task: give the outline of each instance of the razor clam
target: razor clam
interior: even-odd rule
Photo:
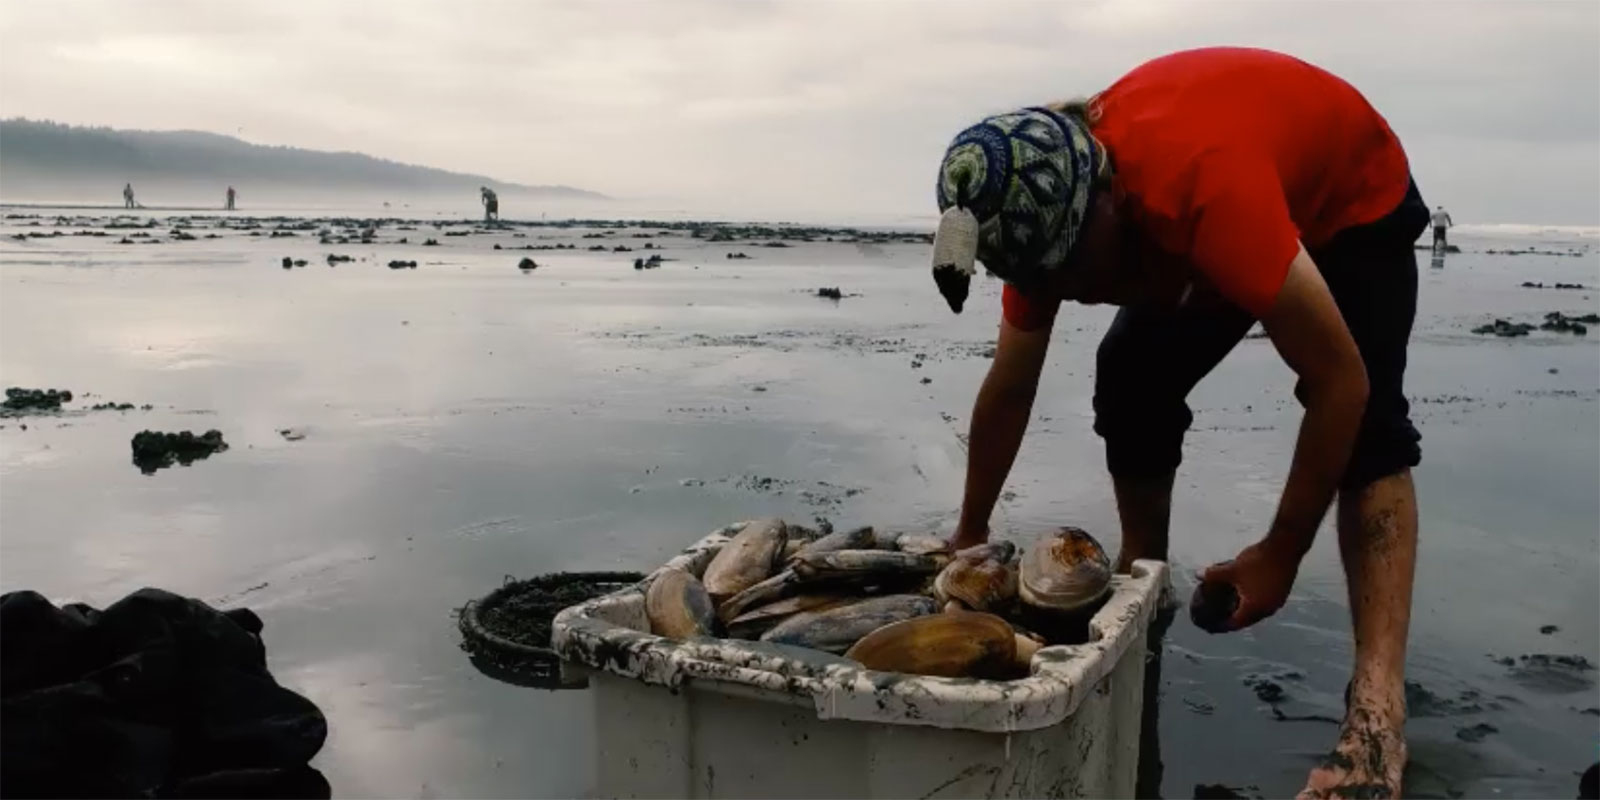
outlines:
[[[864,600],[825,610],[805,612],[790,618],[764,633],[760,640],[807,647],[841,655],[863,637],[884,625],[932,613],[937,609],[933,598],[919,595],[889,595]]]
[[[796,595],[754,608],[728,621],[726,626],[729,637],[740,639],[756,639],[775,626],[800,613],[824,610],[860,601],[858,596],[835,593],[809,593]]]
[[[787,527],[781,519],[769,518],[748,523],[724,545],[706,568],[701,579],[712,600],[718,603],[771,576],[787,541]]]
[[[836,531],[804,544],[797,553],[788,560],[792,561],[794,556],[845,550],[862,550],[874,548],[875,539],[873,527],[867,526],[847,531]]]
[[[652,581],[646,593],[645,601],[646,613],[652,633],[672,639],[686,639],[694,636],[709,635],[714,631],[715,619],[710,598],[700,580],[680,569],[667,568],[660,571]]]
[[[730,597],[717,606],[717,614],[720,619],[727,621],[741,615],[752,608],[773,602],[793,594],[801,583],[793,569],[786,569]]]
[[[835,550],[837,551],[798,555],[790,566],[802,583],[837,581],[866,585],[887,581],[907,580],[935,573],[944,566],[946,560],[938,556],[875,550]]]
[[[875,530],[874,535],[874,541],[872,545],[872,549],[888,550],[893,550],[897,549],[896,543],[899,537],[905,534],[899,531],[881,530]]]
[[[998,611],[1010,605],[1017,595],[1017,569],[1013,561],[1017,547],[1009,541],[983,544],[958,551],[952,560],[937,576],[934,587],[935,596],[946,610]]]
[[[901,552],[917,554],[947,554],[951,552],[949,542],[943,538],[929,534],[911,533],[902,533],[895,541],[895,548]]]

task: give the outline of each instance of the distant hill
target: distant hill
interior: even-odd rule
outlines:
[[[119,199],[122,183],[132,182],[144,200],[153,186],[185,195],[198,192],[208,199],[233,184],[245,198],[329,197],[344,195],[411,197],[422,195],[476,195],[478,186],[487,186],[500,194],[552,200],[602,201],[606,196],[573,187],[512,184],[481,176],[395,162],[355,152],[334,152],[252,144],[233,137],[197,131],[143,131],[71,126],[51,122],[14,119],[0,121],[0,198],[66,197],[88,191],[96,198]]]

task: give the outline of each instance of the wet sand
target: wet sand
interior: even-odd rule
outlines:
[[[71,389],[78,397],[57,415],[0,419],[0,587],[104,604],[147,584],[259,612],[275,676],[320,705],[330,718],[330,742],[316,761],[340,796],[572,796],[586,793],[594,766],[586,695],[519,688],[482,676],[466,659],[451,611],[505,579],[563,570],[647,569],[716,526],[761,513],[802,521],[951,528],[958,507],[967,416],[991,350],[1000,283],[979,280],[966,314],[951,316],[928,278],[924,242],[706,241],[682,230],[509,227],[390,222],[320,245],[326,224],[163,217],[155,228],[108,228],[105,217],[65,217],[26,209],[0,223],[0,385]],[[1538,654],[1598,660],[1600,485],[1600,336],[1538,331],[1509,340],[1470,332],[1495,318],[1594,313],[1600,291],[1522,289],[1521,282],[1600,284],[1594,240],[1474,239],[1460,234],[1443,270],[1424,269],[1408,385],[1425,450],[1417,478],[1423,523],[1410,664],[1413,692],[1408,792],[1415,796],[1570,796],[1600,737],[1596,671]],[[1346,606],[1334,535],[1327,529],[1305,564],[1289,606],[1248,633],[1210,637],[1179,619],[1163,647],[1158,711],[1162,794],[1187,798],[1198,784],[1226,784],[1263,797],[1291,795],[1333,739],[1349,662]],[[1265,341],[1247,339],[1199,389],[1174,511],[1173,560],[1184,593],[1193,571],[1255,539],[1270,519],[1299,418],[1290,375]],[[1075,308],[1062,314],[1031,432],[994,525],[1023,535],[1057,524],[1079,524],[1116,548],[1115,510],[1089,413],[1093,352],[1112,310]],[[146,476],[130,461],[129,438],[141,431],[221,430],[229,450]],[[106,400],[134,404],[131,410],[75,411]],[[1527,247],[1582,255],[1488,254]],[[633,270],[634,258],[662,255],[659,269]]]

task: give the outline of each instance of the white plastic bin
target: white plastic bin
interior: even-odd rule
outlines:
[[[1147,627],[1168,574],[1164,562],[1139,561],[1130,576],[1115,577],[1112,596],[1090,622],[1090,643],[1041,648],[1027,678],[1011,681],[936,678],[870,671],[825,653],[762,643],[715,639],[675,641],[652,635],[644,612],[644,583],[564,610],[553,621],[552,644],[567,665],[589,676],[595,714],[597,757],[596,794],[602,797],[927,797],[1132,797],[1137,768]],[[712,533],[667,563],[698,575],[728,539],[731,528]]]

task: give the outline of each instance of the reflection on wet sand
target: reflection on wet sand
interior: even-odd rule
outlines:
[[[948,533],[959,501],[965,458],[961,439],[995,331],[999,282],[975,281],[967,314],[951,316],[926,277],[926,244],[902,241],[714,241],[652,230],[389,223],[339,244],[320,245],[321,220],[292,237],[191,223],[192,240],[173,236],[169,218],[135,239],[70,234],[104,227],[50,214],[0,224],[0,383],[70,388],[152,408],[0,420],[0,584],[104,603],[147,584],[255,609],[265,619],[272,671],[328,711],[331,736],[317,763],[340,795],[571,796],[584,794],[593,759],[586,693],[519,689],[481,675],[464,656],[452,611],[505,580],[556,571],[647,568],[727,520],[767,515],[840,526],[871,519]],[[1513,339],[1472,335],[1475,324],[1594,311],[1592,290],[1541,291],[1521,283],[1600,284],[1594,249],[1585,242],[1534,242],[1559,256],[1460,234],[1448,269],[1424,273],[1408,383],[1426,454],[1417,474],[1423,524],[1408,678],[1449,710],[1411,716],[1411,793],[1570,796],[1572,777],[1594,759],[1593,672],[1534,657],[1599,659],[1594,440],[1600,439],[1598,337],[1537,330]],[[1346,595],[1332,535],[1324,535],[1306,562],[1290,604],[1269,622],[1238,634],[1210,637],[1179,618],[1149,664],[1140,794],[1178,797],[1215,783],[1263,796],[1291,796],[1331,742],[1337,720],[1349,671]],[[1245,340],[1189,399],[1196,412],[1174,501],[1173,561],[1182,596],[1189,570],[1233,554],[1271,518],[1299,415],[1290,377],[1267,341]],[[994,525],[1019,537],[1073,523],[1116,545],[1117,518],[1090,418],[1094,348],[1111,312],[1085,307],[1061,315],[1029,437]],[[145,477],[127,465],[135,432],[215,429],[227,437],[228,453]],[[631,251],[647,232],[661,268],[635,271]],[[528,275],[516,267],[526,246],[544,247]],[[840,287],[844,301],[816,297],[817,287]],[[418,261],[417,269],[388,270],[388,260]]]

